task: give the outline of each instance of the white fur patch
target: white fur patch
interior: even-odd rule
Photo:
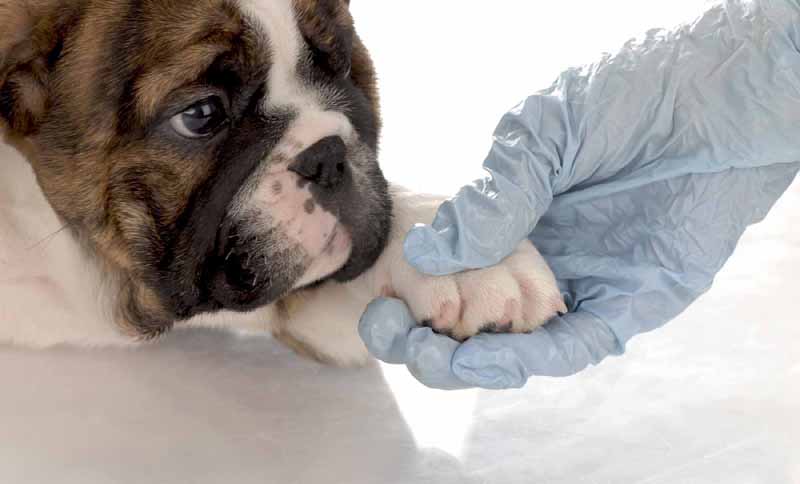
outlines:
[[[239,4],[253,24],[262,28],[270,46],[271,62],[269,75],[267,80],[268,94],[264,110],[288,109],[294,112],[296,116],[284,139],[276,149],[276,153],[291,158],[326,137],[339,135],[347,144],[354,134],[353,126],[344,114],[325,109],[320,89],[306,84],[298,75],[297,65],[308,54],[298,25],[292,0],[240,0]]]
[[[283,138],[266,161],[270,166],[268,171],[260,176],[257,187],[243,200],[238,201],[237,211],[265,214],[265,223],[280,226],[288,237],[300,245],[310,258],[310,265],[296,287],[300,287],[320,279],[339,269],[349,258],[351,247],[350,235],[339,225],[336,216],[317,207],[309,214],[305,207],[313,198],[308,187],[298,187],[299,176],[287,170],[287,166],[301,153],[322,139],[331,136],[340,136],[348,145],[354,135],[354,129],[348,118],[342,113],[325,109],[322,89],[309,85],[298,74],[298,65],[308,53],[298,26],[292,0],[240,0],[239,4],[253,25],[262,29],[270,50],[270,68],[267,83],[267,98],[263,107],[264,111],[289,110],[296,115]],[[282,189],[277,193],[274,187],[278,182]]]
[[[512,254],[496,266],[443,277],[433,277],[421,274],[407,263],[404,256],[403,243],[407,230],[417,223],[431,223],[438,208],[445,199],[415,194],[396,188],[393,194],[395,213],[392,237],[389,244],[376,265],[365,277],[370,280],[376,295],[390,295],[405,300],[417,320],[429,322],[437,330],[449,332],[456,338],[464,339],[477,333],[486,325],[495,324],[499,329],[508,326],[515,332],[527,332],[543,324],[558,313],[567,312],[553,273],[535,247],[528,241],[523,241]]]
[[[113,290],[104,282],[99,266],[87,258],[68,230],[64,230],[56,215],[42,194],[29,164],[17,152],[7,145],[0,143],[0,342],[9,342],[32,346],[46,346],[64,343],[71,343],[88,346],[128,344],[132,341],[117,329],[112,321]]]

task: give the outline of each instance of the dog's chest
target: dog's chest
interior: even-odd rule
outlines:
[[[15,335],[11,340],[34,345],[47,345],[69,327],[106,326],[102,331],[112,343],[118,338],[108,324],[107,299],[103,297],[103,286],[97,266],[84,256],[77,243],[64,228],[42,194],[29,165],[14,149],[5,144],[0,144],[0,339],[5,331]]]

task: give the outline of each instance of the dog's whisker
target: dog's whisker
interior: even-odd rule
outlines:
[[[45,237],[39,241],[32,245],[26,248],[26,251],[30,251],[37,248],[44,246],[51,241],[69,227],[69,225],[65,225],[61,227],[61,228]]]

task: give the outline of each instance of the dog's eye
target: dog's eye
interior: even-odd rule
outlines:
[[[224,107],[222,101],[217,97],[210,97],[199,102],[191,106],[182,112],[172,117],[170,121],[171,125],[176,132],[182,136],[189,138],[201,138],[213,135],[227,120]]]

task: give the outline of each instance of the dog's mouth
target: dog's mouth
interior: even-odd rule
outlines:
[[[197,274],[184,293],[194,299],[186,299],[179,317],[183,319],[202,313],[220,311],[249,312],[276,302],[297,291],[312,289],[329,282],[344,283],[357,278],[373,266],[382,252],[388,239],[391,215],[385,204],[381,210],[372,210],[368,223],[357,223],[366,219],[363,213],[349,208],[367,206],[365,201],[351,202],[337,211],[328,225],[312,224],[313,230],[317,230],[312,242],[291,238],[291,234],[299,234],[301,229],[293,225],[273,224],[250,218],[226,220],[222,223],[213,248],[190,273]],[[304,212],[297,218],[305,221],[307,231],[310,214]]]
[[[326,241],[320,253],[315,257],[311,259],[304,275],[295,285],[295,289],[301,289],[310,286],[317,285],[332,279],[336,280],[336,275],[345,267],[351,263],[352,256],[353,244],[350,232],[341,223],[337,223],[334,227]]]
[[[338,272],[350,264],[353,244],[349,231],[338,219],[330,231],[325,234],[315,253],[311,253],[302,244],[291,241],[285,234],[285,229],[278,228],[250,235],[235,226],[219,232],[220,245],[207,264],[210,277],[204,278],[210,285],[208,292],[216,307],[238,311],[248,311],[271,303],[295,291],[320,284],[334,278]]]

